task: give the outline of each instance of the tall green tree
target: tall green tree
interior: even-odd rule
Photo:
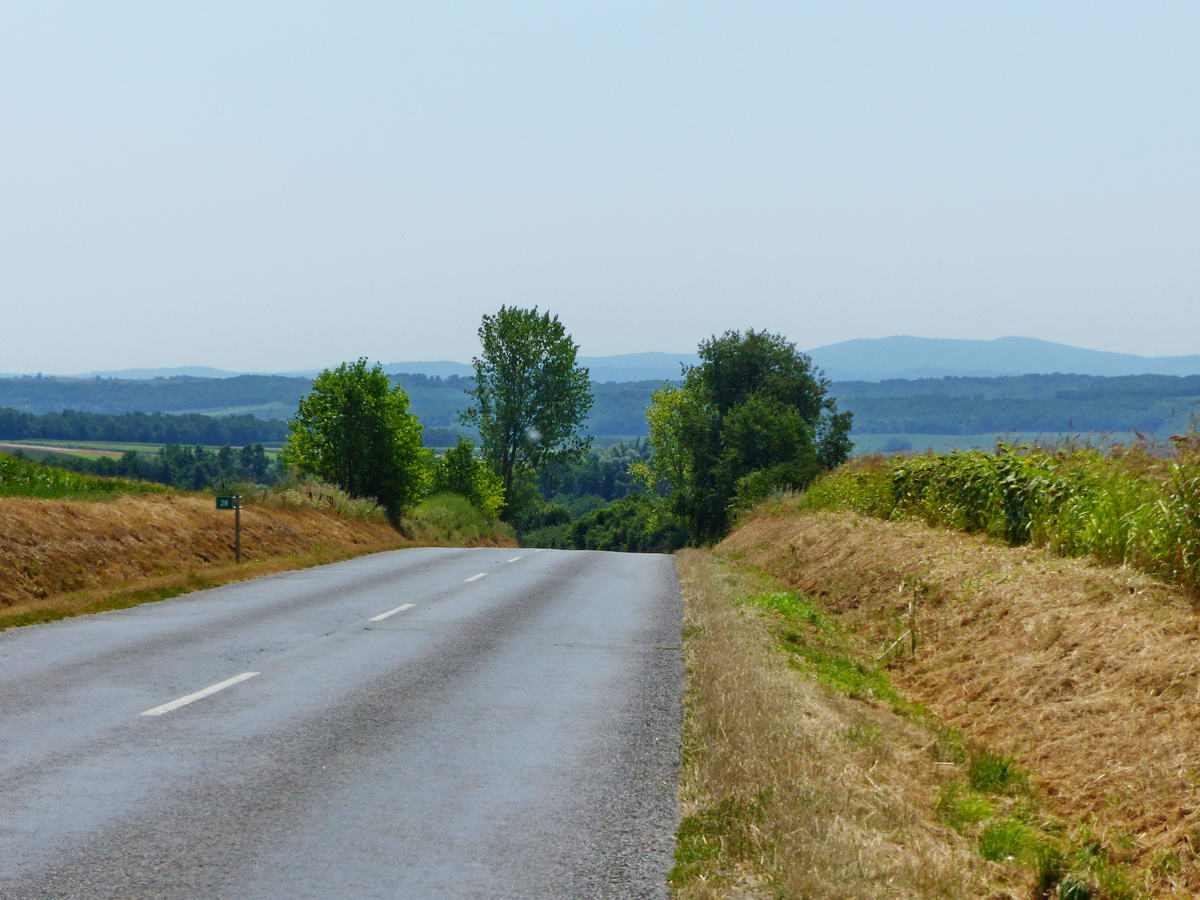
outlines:
[[[353,363],[344,363],[333,370],[325,370],[314,379],[311,392],[301,399],[297,413],[290,421],[288,438],[282,454],[286,465],[340,486],[352,496],[374,498],[395,516],[412,505],[425,493],[429,476],[429,451],[422,447],[421,427],[415,415],[410,414],[408,397],[400,387],[391,384],[379,364],[369,367],[364,357]]]
[[[502,478],[507,506],[505,514],[511,518],[514,502],[514,485],[521,476],[533,474],[548,464],[579,460],[591,443],[579,432],[593,401],[587,369],[576,364],[578,348],[557,317],[531,309],[504,306],[494,315],[484,315],[479,331],[481,354],[473,359],[476,381],[470,392],[474,403],[459,416],[463,423],[479,429],[484,456]]]
[[[701,364],[688,370],[680,387],[668,385],[655,394],[648,414],[652,455],[649,464],[637,468],[650,487],[668,487],[667,507],[686,522],[695,543],[716,541],[727,532],[733,508],[758,500],[771,490],[784,487],[804,488],[822,468],[830,468],[845,460],[851,448],[849,439],[850,413],[837,413],[835,400],[827,395],[829,384],[812,365],[811,360],[780,334],[732,331],[700,343]]]

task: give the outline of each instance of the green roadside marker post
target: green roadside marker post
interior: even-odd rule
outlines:
[[[241,495],[216,495],[216,509],[223,510],[233,509],[235,513],[235,562],[240,564],[241,553],[240,540],[240,506]]]

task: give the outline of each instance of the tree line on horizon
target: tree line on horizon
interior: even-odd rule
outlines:
[[[578,347],[556,315],[504,305],[496,314],[483,316],[469,405],[459,412],[459,421],[480,434],[479,452],[466,440],[436,460],[420,442],[421,426],[402,387],[389,381],[381,366],[362,359],[319,373],[292,420],[281,458],[288,468],[334,483],[354,497],[372,497],[396,520],[437,489],[490,500],[493,511],[522,532],[551,542],[616,549],[670,549],[684,541],[709,543],[723,536],[736,510],[776,489],[804,489],[819,472],[839,465],[849,456],[851,414],[838,411],[827,382],[791,341],[769,332],[730,331],[700,343],[700,364],[687,370],[681,386],[667,385],[652,396],[646,451],[624,464],[636,487],[569,523],[551,515],[540,480],[570,472],[588,458],[591,440],[582,431],[594,398],[587,370],[577,363]]]

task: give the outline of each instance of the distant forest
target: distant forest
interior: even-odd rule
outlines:
[[[174,414],[134,412],[115,414],[92,413],[69,410],[41,414],[24,412],[9,408],[0,408],[0,440],[47,439],[83,441],[134,442],[219,446],[226,445],[241,446],[257,443],[281,443],[287,433],[287,422],[261,419],[249,415],[216,417],[198,414]]]
[[[977,434],[1010,430],[1030,432],[1139,431],[1148,434],[1187,431],[1200,403],[1200,376],[1170,376],[1152,375],[1108,377],[1053,374],[998,377],[950,377],[931,379],[833,383],[831,393],[838,398],[840,408],[854,411],[854,432],[865,434]]]
[[[1127,376],[1028,375],[990,378],[954,377],[874,382],[835,382],[830,389],[842,409],[854,412],[854,434],[957,435],[1007,431],[1040,432],[1135,431],[1156,435],[1186,430],[1200,403],[1200,376]],[[0,420],[0,439],[49,438],[223,445],[281,441],[286,419],[312,384],[305,378],[249,375],[223,379],[180,377],[139,381],[107,379],[80,380],[34,377],[0,379]],[[443,447],[454,442],[458,411],[465,406],[470,378],[402,374],[392,378],[408,392],[412,408],[427,429],[426,444]],[[633,438],[647,434],[645,411],[660,381],[593,383],[595,403],[585,429],[593,435]],[[76,411],[51,417],[22,418],[22,414],[58,413]],[[220,419],[178,413],[223,414]]]

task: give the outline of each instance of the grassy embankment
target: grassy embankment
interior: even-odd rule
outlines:
[[[476,521],[445,498],[430,498],[404,520],[405,534],[390,525],[380,508],[370,501],[352,500],[333,487],[317,483],[267,490],[243,489],[242,536],[243,564],[233,563],[233,514],[215,509],[212,495],[183,493],[154,484],[88,476],[0,455],[0,628],[50,621],[73,615],[120,608],[275,572],[331,562],[373,552],[419,545],[514,545],[513,537],[502,527]]]
[[[824,613],[762,574],[708,551],[684,550],[677,557],[684,597],[687,680],[682,791],[683,813],[671,882],[678,898],[775,897],[835,898],[1020,896],[1021,875],[981,859],[968,840],[940,821],[935,808],[938,786],[950,779],[943,767],[957,769],[962,745],[951,730],[940,734],[918,707],[904,700],[890,685],[886,674],[858,664],[852,640]]]
[[[1195,609],[1195,485],[1195,461],[1185,454],[1172,460],[1068,452],[932,457],[848,466],[802,495],[761,506],[704,562],[682,557],[690,633],[688,812],[680,839],[682,896],[721,896],[740,871],[785,896],[969,896],[1010,891],[1067,897],[1195,896],[1200,890],[1200,759],[1195,737],[1200,716],[1200,622]],[[807,885],[780,851],[803,855],[820,830],[839,837],[829,859],[860,857],[840,870],[813,858]],[[916,883],[919,873],[934,874],[929,834],[968,882]],[[757,658],[752,639],[721,668],[721,632],[744,632],[760,621]],[[1161,578],[1056,555],[1056,551],[1092,554],[1142,567]],[[771,610],[751,618],[730,601],[754,597]],[[857,790],[877,803],[894,802],[892,818],[853,796]],[[973,536],[928,526],[918,518],[981,531]],[[863,769],[863,742],[882,756]],[[703,591],[726,594],[707,612]],[[888,514],[886,523],[838,508]],[[694,833],[717,835],[689,851]],[[700,882],[697,873],[726,883],[713,889]]]

